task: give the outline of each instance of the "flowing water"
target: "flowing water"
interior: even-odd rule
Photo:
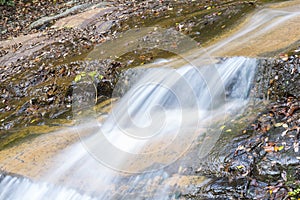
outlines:
[[[300,12],[300,0],[296,0],[294,1],[289,1],[271,5],[266,8],[261,9],[251,15],[242,23],[232,31],[218,38],[209,46],[205,49],[209,54],[215,56],[245,56],[249,57],[266,56],[273,56],[277,55],[282,51],[296,45],[299,41],[300,29],[299,30]],[[191,56],[195,59],[199,58],[199,52],[192,51]]]
[[[195,67],[187,65],[177,69],[163,68],[152,68],[143,70],[138,81],[124,94],[103,123],[99,123],[94,118],[94,123],[98,123],[98,130],[95,134],[68,148],[58,159],[65,162],[62,166],[50,172],[48,176],[44,177],[45,182],[62,184],[66,187],[57,187],[50,184],[40,183],[34,183],[28,180],[7,176],[2,179],[0,185],[2,189],[1,195],[2,199],[60,199],[95,199],[144,198],[166,199],[173,198],[174,186],[172,180],[176,174],[169,168],[181,169],[181,160],[204,133],[206,129],[217,124],[222,124],[226,119],[226,115],[236,115],[241,112],[247,103],[256,67],[256,60],[242,57],[235,57],[223,60],[218,63],[199,67]],[[220,134],[214,134],[212,140],[204,140],[205,148],[198,146],[197,156],[204,157],[214,145]],[[200,183],[206,181],[201,177],[193,177],[193,181]],[[174,188],[180,190],[180,181],[174,179],[178,186]]]
[[[122,199],[168,199],[179,198],[180,194],[190,190],[189,185],[193,184],[199,186],[207,181],[206,177],[188,176],[188,167],[204,156],[211,150],[221,133],[221,130],[213,135],[207,135],[206,130],[210,128],[219,127],[227,120],[232,119],[242,113],[248,102],[257,65],[256,59],[240,57],[234,57],[221,60],[213,64],[195,67],[185,64],[175,69],[163,67],[159,68],[140,69],[139,78],[131,84],[130,89],[120,87],[115,90],[115,97],[121,97],[108,116],[101,123],[96,117],[87,119],[87,123],[76,126],[79,134],[83,133],[87,125],[92,124],[98,128],[91,136],[81,136],[81,141],[65,149],[55,160],[58,164],[38,182],[23,178],[6,175],[0,176],[0,199]],[[272,30],[276,25],[284,23],[291,19],[298,19],[299,13],[297,9],[293,11],[273,9],[275,10],[259,11],[248,21],[247,28],[207,49],[212,54],[224,51],[225,47],[234,47],[231,42],[244,43],[246,41],[236,42],[250,34],[249,38],[255,38],[262,33]],[[196,157],[186,161],[186,156],[194,152]],[[261,32],[254,32],[260,27]],[[193,55],[196,59],[202,56]],[[127,84],[121,81],[120,86]],[[74,103],[75,107],[81,105]]]

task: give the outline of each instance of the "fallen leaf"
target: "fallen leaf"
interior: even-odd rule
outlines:
[[[287,128],[288,128],[288,125],[287,124],[283,124],[282,127]]]
[[[241,169],[245,167],[242,165],[240,165],[235,168],[240,169]]]
[[[287,175],[286,171],[283,171],[281,174],[281,176],[286,183],[287,180]]]
[[[245,148],[245,147],[241,145],[240,144],[236,150],[244,150]]]
[[[274,147],[272,146],[265,146],[263,147],[266,152],[273,152],[274,151]]]
[[[273,126],[278,127],[280,127],[284,124],[282,123],[277,123]]]
[[[274,148],[275,153],[276,152],[280,151],[284,149],[284,146],[278,146],[280,147],[276,146]]]
[[[93,72],[89,72],[88,74],[90,77],[94,77],[97,73],[96,71],[91,71]]]
[[[296,153],[299,152],[299,142],[296,142],[293,144],[294,150]]]
[[[80,74],[76,76],[74,81],[77,82],[79,82],[81,79],[81,75]]]
[[[286,131],[282,132],[281,136],[283,137],[287,134],[288,130],[284,130]]]

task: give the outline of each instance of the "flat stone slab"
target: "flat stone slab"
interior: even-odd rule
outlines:
[[[70,16],[67,17],[59,20],[53,25],[53,27],[58,28],[85,28],[91,23],[106,14],[110,13],[116,9],[117,8],[111,7],[108,7],[104,8],[95,8],[78,14]]]
[[[40,33],[35,33],[29,35],[21,36],[3,41],[0,42],[0,46],[6,49],[13,49],[12,46],[15,45],[22,44],[22,47],[15,51],[14,50],[10,50],[7,54],[1,57],[0,58],[0,66],[5,66],[11,64],[9,63],[15,62],[19,59],[23,57],[29,56],[33,53],[38,51],[44,47],[59,40],[61,38],[47,38],[46,34]]]
[[[71,127],[61,128],[61,130],[55,130],[55,128],[52,128],[53,132],[50,132],[51,128],[45,126],[45,132],[49,131],[50,133],[43,133],[37,137],[33,139],[27,140],[18,145],[6,148],[0,151],[0,171],[4,171],[9,173],[18,174],[35,179],[41,176],[55,164],[61,165],[64,163],[51,163],[54,161],[52,159],[59,154],[59,152],[66,148],[68,146],[76,142],[80,139],[77,133],[78,129]],[[98,127],[97,126],[89,125],[89,127],[84,127],[85,132],[87,136],[88,135],[96,131]]]

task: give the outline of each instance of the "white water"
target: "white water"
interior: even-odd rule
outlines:
[[[76,191],[77,190],[72,189],[68,189],[61,187],[59,187],[45,183],[34,183],[27,179],[8,176],[2,178],[0,185],[1,191],[0,195],[0,199],[7,200],[19,200],[23,199],[25,200],[30,199],[34,200],[35,199],[64,200],[70,199],[75,200],[92,200],[92,198],[87,195],[81,194]]]
[[[65,187],[42,183],[33,183],[26,179],[7,176],[0,182],[1,194],[1,199],[89,199],[93,198],[100,199],[140,199],[144,198],[167,199],[172,198],[172,185],[167,181],[175,175],[164,169],[172,165],[178,169],[181,156],[188,152],[191,144],[195,143],[195,138],[202,134],[204,129],[208,128],[212,122],[223,122],[226,114],[231,113],[235,114],[240,113],[247,102],[255,72],[256,60],[242,57],[236,57],[227,59],[217,64],[197,68],[186,65],[176,70],[165,68],[146,69],[140,79],[133,86],[120,100],[104,123],[99,125],[99,131],[85,140],[66,149],[57,159],[65,163],[44,177],[44,182],[59,183]],[[199,152],[199,156],[204,156],[213,147],[215,140],[209,140],[205,144],[206,148]],[[79,126],[79,132],[85,130]],[[219,134],[212,136],[217,139]]]

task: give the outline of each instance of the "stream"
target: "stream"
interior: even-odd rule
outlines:
[[[191,144],[199,143],[196,138],[201,138],[207,129],[211,126],[221,126],[226,115],[236,116],[242,112],[247,103],[256,69],[256,60],[240,57],[226,59],[216,64],[196,68],[187,65],[177,69],[153,68],[145,70],[139,79],[114,107],[111,113],[103,123],[99,123],[99,129],[93,135],[70,147],[63,154],[64,164],[53,171],[49,171],[49,177],[43,177],[48,182],[58,182],[63,181],[65,185],[69,185],[84,191],[88,190],[103,191],[95,196],[99,199],[115,199],[121,196],[127,200],[130,196],[139,199],[145,198],[166,199],[173,198],[174,186],[171,180],[176,174],[166,171],[165,168],[175,168],[179,170],[181,157],[188,153]],[[26,198],[28,192],[28,199],[40,199],[56,197],[67,199],[90,199],[91,197],[82,196],[70,189],[53,187],[43,184],[33,183],[25,179],[19,180],[6,176],[1,182],[2,194],[3,199],[15,199]],[[205,148],[200,148],[199,156],[204,157],[214,145],[220,134],[214,134],[205,143]],[[30,193],[37,195],[35,198]]]
[[[4,173],[0,175],[0,199],[20,199],[24,200],[55,199],[69,200],[110,199],[186,199],[185,195],[193,193],[212,180],[209,176],[195,174],[193,167],[199,166],[199,161],[210,156],[213,149],[217,149],[218,141],[229,143],[231,138],[223,134],[234,134],[232,129],[227,129],[224,125],[258,113],[258,109],[252,109],[249,115],[249,108],[253,101],[263,102],[254,89],[258,74],[258,68],[262,66],[259,58],[252,58],[273,54],[285,48],[299,40],[300,31],[297,26],[300,18],[299,1],[293,1],[282,5],[278,4],[254,12],[231,34],[222,36],[205,48],[189,48],[185,46],[181,49],[171,50],[177,57],[156,60],[150,64],[129,69],[123,73],[113,92],[111,105],[108,112],[100,115],[95,110],[95,102],[97,98],[93,85],[79,84],[73,94],[72,110],[76,123],[67,128],[54,132],[54,137],[61,137],[55,133],[68,132],[73,133],[79,136],[79,140],[63,149],[53,157],[49,158],[51,165],[35,179]],[[133,36],[129,40],[125,34],[124,38],[132,42],[127,44],[112,43],[97,46],[87,56],[87,60],[98,59],[115,51],[114,47],[118,49],[117,54],[125,54],[129,44],[139,43],[141,38]],[[288,29],[292,33],[285,38],[280,31],[274,31],[277,42],[267,36],[275,30]],[[91,91],[91,96],[84,96],[82,91]],[[86,114],[84,116],[78,115],[83,109]],[[156,43],[162,43],[160,38]]]

